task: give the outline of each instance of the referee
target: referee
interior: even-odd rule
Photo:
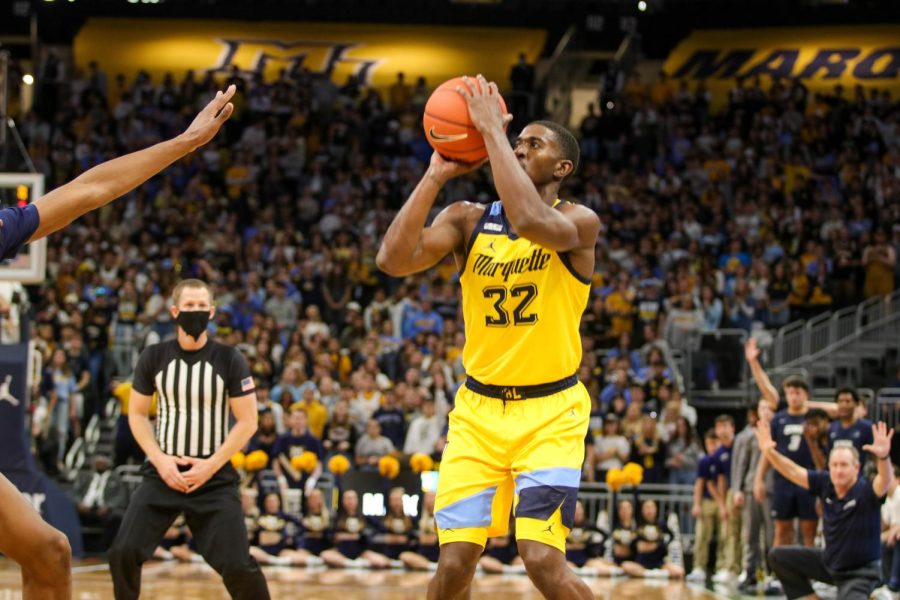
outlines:
[[[141,470],[144,479],[132,497],[117,536],[109,553],[116,600],[138,599],[142,563],[149,559],[178,513],[184,513],[200,554],[221,576],[233,599],[269,599],[266,581],[256,561],[249,554],[247,533],[238,493],[238,476],[229,458],[246,445],[258,426],[254,383],[246,361],[236,349],[208,339],[207,324],[214,314],[212,291],[207,284],[194,278],[181,281],[173,290],[171,313],[178,327],[177,339],[150,346],[142,352],[135,369],[128,419],[135,438],[148,457]],[[154,390],[159,398],[156,435],[147,414]],[[229,406],[236,424],[229,429]]]
[[[838,586],[838,598],[845,600],[867,600],[872,592],[881,582],[880,504],[893,479],[893,471],[889,458],[893,429],[888,432],[884,421],[872,426],[873,442],[862,448],[873,454],[877,463],[878,474],[872,482],[859,476],[860,462],[856,448],[851,446],[836,446],[829,455],[828,471],[806,470],[778,452],[767,423],[762,422],[755,428],[760,449],[773,467],[787,479],[821,499],[824,507],[823,525],[825,549],[794,546],[779,546],[769,552],[769,564],[781,582],[787,598],[814,597],[811,579]]]

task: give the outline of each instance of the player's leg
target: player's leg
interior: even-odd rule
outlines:
[[[741,574],[742,566],[742,538],[743,510],[734,506],[733,493],[730,488],[727,493],[727,501],[728,519],[725,525],[725,536],[726,540],[725,557],[725,568],[735,575]]]
[[[154,467],[143,468],[144,479],[132,496],[117,535],[109,552],[109,563],[113,581],[115,598],[118,600],[137,599],[140,594],[142,564],[153,556],[164,536],[180,512],[179,505],[183,496],[167,487],[158,476],[154,476],[147,471]]]
[[[774,489],[772,505],[772,513],[774,520],[774,547],[786,546],[794,544],[794,528],[793,521],[798,515],[798,510],[796,488],[791,482],[776,478]]]
[[[813,547],[819,519],[819,515],[816,506],[816,498],[808,490],[797,489],[797,502],[798,508],[797,513],[800,531],[804,546]]]
[[[468,598],[468,591],[481,555],[484,548],[483,544],[459,541],[446,543],[441,545],[437,570],[428,587],[427,596],[428,600],[451,600],[459,598]]]
[[[455,408],[450,414],[448,441],[441,460],[435,507],[435,512],[440,548],[437,571],[428,588],[429,600],[459,598],[464,596],[474,575],[490,529],[492,535],[501,535],[508,527],[513,490],[507,471],[508,466],[506,448],[508,444],[506,436],[508,426],[502,401],[476,394],[463,385],[456,396]]]
[[[269,598],[267,583],[257,562],[251,557],[245,521],[238,494],[235,488],[237,474],[227,465],[202,488],[185,502],[185,515],[187,523],[193,534],[197,550],[212,568],[219,573],[232,598],[239,600],[264,600]]]
[[[5,476],[0,473],[0,551],[20,565],[23,579],[23,597],[28,598],[69,598],[71,594],[71,577],[70,573],[71,551],[66,536],[45,522],[33,507]]]
[[[809,547],[813,547],[815,543],[815,537],[817,529],[818,520],[814,519],[799,519],[800,531],[804,546]]]
[[[586,389],[580,384],[551,396],[518,402],[510,412],[521,435],[513,462],[517,498],[515,511],[517,546],[529,576],[545,598],[586,599],[593,598],[593,594],[584,582],[567,566],[565,558],[565,540],[573,524],[584,455],[584,438],[590,411],[590,400]]]

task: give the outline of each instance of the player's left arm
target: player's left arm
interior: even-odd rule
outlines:
[[[569,206],[564,210],[558,210],[544,203],[531,179],[521,166],[507,138],[504,126],[509,118],[501,113],[499,102],[499,92],[496,84],[479,75],[475,80],[466,78],[467,89],[460,90],[466,99],[473,123],[478,128],[484,139],[496,188],[510,222],[518,234],[535,243],[558,252],[564,252],[582,248],[593,248],[600,229],[600,221],[595,212],[583,206]],[[561,179],[573,172],[574,166],[570,160],[560,160],[553,174]]]
[[[189,127],[182,134],[153,146],[100,164],[82,174],[74,180],[46,194],[34,202],[40,218],[39,225],[29,241],[36,241],[66,226],[74,220],[90,211],[105,205],[136,187],[174,162],[210,141],[233,112],[233,106],[230,101],[236,91],[233,85],[224,92],[217,92],[216,96],[196,117]]]

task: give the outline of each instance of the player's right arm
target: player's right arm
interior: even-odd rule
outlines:
[[[376,265],[384,272],[397,278],[425,270],[436,264],[451,252],[464,246],[466,217],[474,210],[480,210],[476,205],[466,202],[456,202],[444,209],[429,227],[424,226],[440,189],[450,179],[481,167],[485,161],[472,164],[466,164],[443,159],[438,153],[434,151],[427,171],[388,228],[376,257]]]
[[[757,345],[756,339],[751,337],[747,342],[745,348],[745,357],[750,367],[753,377],[762,396],[770,404],[772,411],[777,411],[779,397],[777,389],[775,388],[762,366],[759,360],[760,351]]]
[[[149,412],[152,396],[143,394],[137,391],[132,387],[129,400],[128,422],[134,437],[160,475],[164,482],[171,488],[180,492],[187,492],[189,486],[178,469],[180,459],[163,453],[155,438],[153,427],[149,419]]]

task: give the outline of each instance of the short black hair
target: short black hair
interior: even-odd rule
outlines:
[[[848,394],[852,397],[855,404],[860,405],[860,397],[854,388],[844,387],[838,390],[835,395],[835,403],[842,394]]]
[[[718,440],[718,436],[716,434],[714,429],[712,428],[708,428],[710,429],[707,429],[704,435],[704,439],[713,439]]]
[[[820,409],[810,409],[805,416],[805,420],[809,421],[814,420],[829,420],[829,416],[824,410]]]
[[[561,125],[552,121],[544,120],[536,120],[530,124],[539,125],[545,127],[553,132],[557,140],[562,151],[562,158],[573,162],[573,173],[578,170],[580,159],[580,147],[578,142],[574,136],[568,129]]]

